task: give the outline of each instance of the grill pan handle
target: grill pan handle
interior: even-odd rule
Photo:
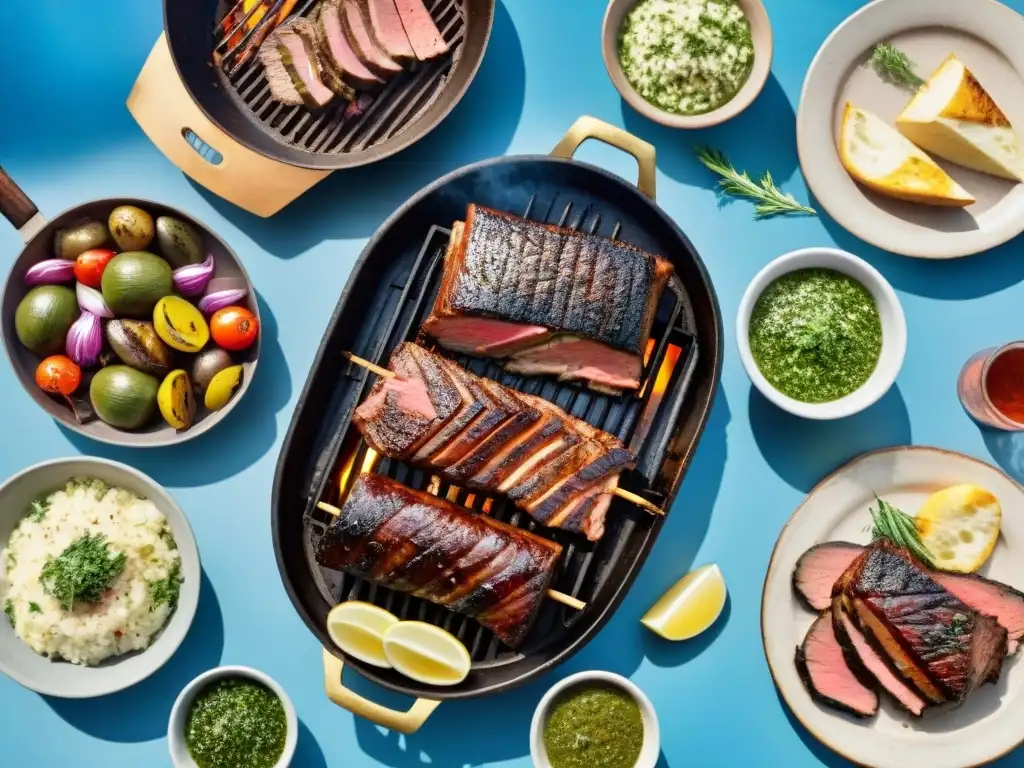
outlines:
[[[353,714],[364,718],[380,726],[409,735],[418,731],[441,702],[434,700],[418,698],[407,712],[402,712],[385,707],[369,700],[344,687],[342,683],[343,662],[324,647],[323,652],[323,660],[325,676],[325,688],[328,698],[334,703]]]
[[[174,164],[195,181],[217,195],[260,217],[271,216],[327,176],[329,171],[302,168],[271,159],[240,144],[209,119],[193,100],[184,85],[173,62],[165,34],[160,34],[127,100],[128,109],[148,137]],[[201,148],[192,143],[191,135],[199,139]],[[221,155],[217,163],[215,155]]]
[[[655,179],[656,175],[655,146],[622,129],[590,116],[581,116],[571,127],[564,137],[551,152],[551,156],[570,159],[586,139],[596,139],[632,155],[638,163],[638,179],[636,186],[643,193],[652,199],[656,197]]]
[[[0,165],[0,212],[20,233],[25,243],[29,242],[32,238],[46,223],[40,214],[37,207],[26,194]]]

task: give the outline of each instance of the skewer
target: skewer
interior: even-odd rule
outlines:
[[[664,516],[664,511],[653,503],[636,494],[621,488],[617,487],[611,492],[620,498],[638,506],[650,513]],[[342,353],[345,357],[355,364],[385,379],[393,378],[397,375],[392,371],[346,351]]]
[[[573,608],[577,610],[584,610],[588,604],[570,595],[555,590],[549,589],[546,594],[551,599],[562,604]],[[317,507],[321,510],[331,515],[336,517],[340,515],[342,510],[336,506],[323,502],[318,502]]]

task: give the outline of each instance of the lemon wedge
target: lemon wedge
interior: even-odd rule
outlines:
[[[374,666],[389,669],[391,665],[385,655],[383,641],[386,631],[399,621],[397,617],[376,605],[359,601],[348,601],[338,605],[329,612],[327,619],[327,631],[333,642],[347,655]]]
[[[951,54],[920,89],[897,120],[896,125],[901,133],[924,150],[952,162],[980,172],[1015,181],[1024,181],[1024,156],[1019,139],[1009,121],[993,99],[961,61]]]
[[[931,495],[918,512],[915,522],[923,543],[932,555],[938,567],[944,570],[968,573],[978,570],[992,553],[999,535],[1001,520],[1001,507],[997,498],[987,490],[978,486],[963,484],[949,487]]]
[[[933,160],[894,128],[872,113],[847,103],[844,111],[839,146],[839,153],[843,165],[854,179],[878,193],[906,201],[939,206],[966,206],[975,202],[974,198],[958,184]]]
[[[717,565],[711,564],[692,571],[675,584],[647,613],[641,620],[642,624],[663,638],[676,641],[693,638],[708,629],[719,617],[725,604],[727,589],[722,573]]]
[[[469,673],[472,662],[468,651],[462,642],[446,631],[433,625],[417,621],[402,621],[388,628],[383,638],[383,650],[388,661],[395,670],[412,679],[425,684],[441,686],[451,686],[463,681]]]

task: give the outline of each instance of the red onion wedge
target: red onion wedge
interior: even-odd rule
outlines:
[[[56,284],[68,282],[74,279],[74,261],[63,259],[46,259],[31,266],[27,271],[24,278],[25,283],[30,286],[35,286],[45,284]]]
[[[76,294],[79,306],[84,311],[106,319],[110,319],[114,317],[114,313],[109,308],[105,300],[100,292],[80,282],[76,284]]]
[[[236,303],[247,294],[247,290],[242,288],[217,291],[203,296],[198,303],[198,308],[205,314],[212,314],[218,310]]]
[[[69,357],[81,367],[92,367],[98,362],[103,343],[102,320],[99,316],[84,310],[81,315],[74,323],[69,330],[66,339],[66,350]]]
[[[212,278],[215,268],[214,257],[210,253],[202,263],[185,265],[174,270],[172,274],[173,283],[177,291],[184,296],[195,296],[203,293]]]

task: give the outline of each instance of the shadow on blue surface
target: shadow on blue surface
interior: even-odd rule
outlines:
[[[656,145],[658,169],[684,184],[709,189],[715,189],[719,177],[709,171],[695,159],[693,145],[706,144],[724,151],[736,167],[757,178],[769,169],[776,181],[781,182],[791,177],[798,165],[795,137],[795,116],[793,108],[776,77],[770,75],[760,95],[744,112],[723,124],[704,129],[683,132],[658,124],[639,114],[625,100],[621,102],[624,123],[626,130]],[[720,205],[732,204],[733,198],[721,197]],[[764,168],[765,157],[773,158],[771,168]]]
[[[276,415],[289,401],[291,394],[291,379],[284,354],[278,338],[277,322],[266,301],[258,295],[261,323],[261,340],[260,361],[252,384],[241,403],[216,428],[190,442],[171,447],[146,450],[113,446],[91,440],[61,427],[69,442],[85,455],[97,455],[127,464],[148,474],[162,484],[174,487],[191,487],[211,484],[235,475],[256,462],[274,445],[277,433]]]
[[[444,702],[418,733],[407,736],[385,730],[361,718],[355,718],[356,735],[361,749],[374,760],[393,768],[461,768],[523,757],[529,753],[528,734],[533,711],[546,690],[557,680],[584,669],[603,669],[629,676],[639,667],[645,655],[657,666],[679,666],[695,658],[721,634],[729,619],[729,602],[715,627],[691,643],[674,646],[652,643],[635,628],[640,617],[650,606],[649,595],[662,593],[688,571],[705,535],[721,482],[726,452],[726,429],[731,414],[723,391],[719,391],[705,432],[680,492],[678,502],[667,517],[656,547],[613,619],[580,653],[553,672],[487,701],[487,710],[501,715],[490,719],[481,717],[481,704],[472,700]],[[379,687],[350,672],[346,672],[345,687],[378,703],[404,711],[410,707],[412,700]],[[669,765],[663,755],[658,764],[659,768]],[[509,733],[522,734],[518,740],[509,740]]]
[[[193,183],[209,203],[268,252],[280,258],[294,258],[324,240],[369,237],[396,208],[419,189],[448,172],[477,160],[503,155],[511,141],[522,112],[525,93],[525,66],[518,33],[503,3],[497,3],[491,39],[478,73],[462,100],[436,129],[402,153],[371,165],[337,171],[272,218],[265,220],[240,209]]]
[[[752,431],[759,450],[777,475],[794,488],[807,493],[826,475],[856,456],[876,448],[911,444],[911,428],[907,408],[898,385],[894,385],[876,404],[858,414],[835,421],[815,421],[794,416],[775,406],[751,385],[748,408]]]
[[[854,764],[834,752],[816,739],[793,714],[780,692],[776,688],[776,693],[779,703],[791,726],[801,739],[810,752],[824,765],[830,768],[848,768]],[[847,717],[837,713],[836,717]]]
[[[298,724],[298,738],[295,755],[291,765],[295,768],[327,768],[328,763],[322,750],[311,731],[300,718]]]
[[[698,657],[722,634],[730,619],[732,603],[731,597],[727,594],[726,601],[720,616],[710,628],[698,636],[684,642],[667,641],[646,630],[642,633],[646,652],[646,658],[653,664],[659,667],[676,667],[689,663]]]
[[[838,247],[862,257],[878,269],[895,288],[913,294],[943,300],[962,300],[980,297],[1008,288],[1024,279],[1024,261],[1020,253],[1020,237],[993,250],[965,258],[934,260],[910,258],[887,252],[866,243],[850,233],[829,216],[817,200],[813,200],[824,226]]]
[[[218,598],[208,577],[203,570],[197,611],[190,629],[181,646],[165,666],[146,680],[126,690],[98,699],[65,699],[41,696],[48,705],[71,726],[99,739],[116,742],[143,742],[166,735],[171,705],[186,684],[199,674],[219,665],[224,644],[224,624]]]
[[[1003,431],[984,427],[979,427],[984,441],[992,457],[1000,467],[1018,482],[1024,484],[1024,433]]]

